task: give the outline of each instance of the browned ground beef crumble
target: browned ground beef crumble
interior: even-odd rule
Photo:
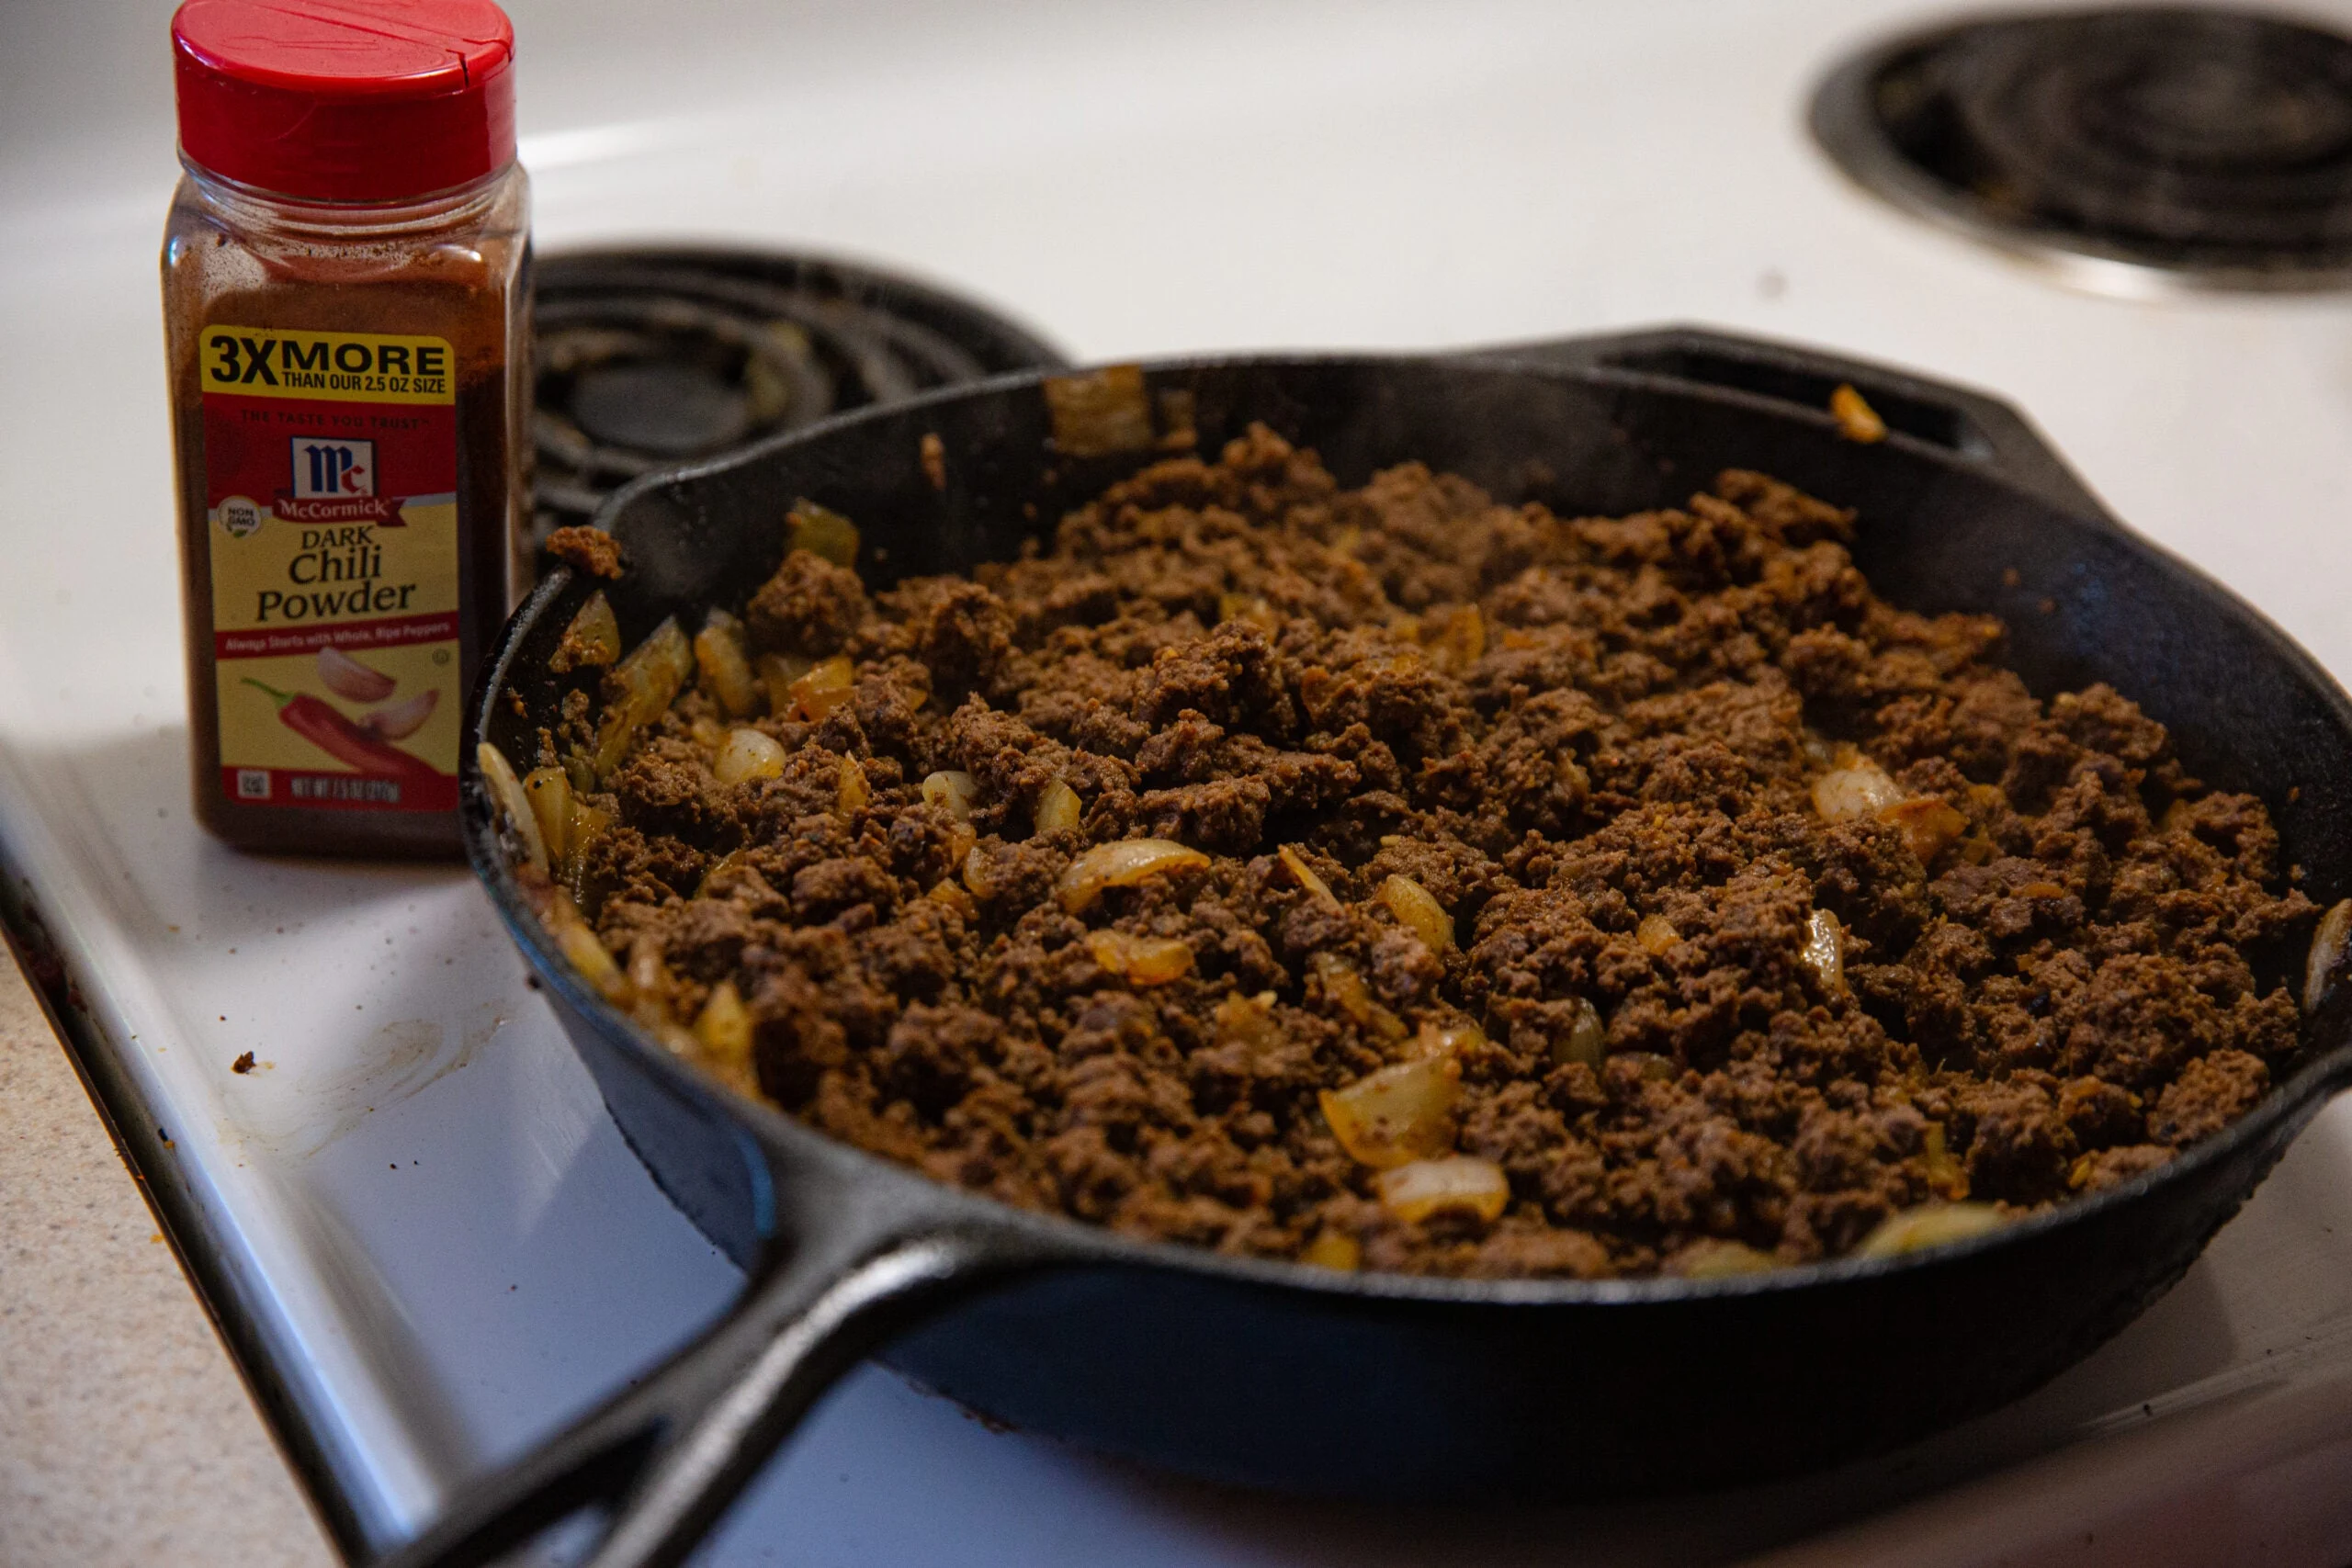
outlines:
[[[1732,470],[1680,510],[1566,520],[1409,463],[1343,491],[1312,455],[1259,429],[1212,461],[1162,461],[1065,518],[1048,551],[870,595],[851,570],[796,551],[744,611],[752,649],[854,660],[855,694],[820,721],[750,720],[787,750],[783,775],[723,788],[713,774],[715,698],[689,689],[608,781],[613,826],[584,852],[582,908],[644,996],[689,1021],[727,980],[749,1005],[759,1090],[828,1134],[1004,1201],[1231,1252],[1416,1272],[1600,1277],[1688,1268],[1732,1240],[1788,1263],[1841,1254],[1897,1211],[1964,1196],[2016,1213],[2141,1173],[2241,1113],[2297,1042],[2297,1007],[2245,956],[2297,935],[2312,908],[2279,885],[2277,836],[2258,801],[2205,790],[2173,761],[2165,730],[2105,685],[2041,702],[1998,662],[1998,621],[1900,612],[1878,601],[1849,557],[1852,515],[1757,474]],[[1508,1209],[1400,1219],[1335,1138],[1317,1097],[1419,1052],[1448,1029],[1461,1076],[1452,1147],[1508,1175]],[[1179,840],[1213,857],[1067,911],[1055,885],[1087,847],[1139,836]],[[1828,821],[1812,794],[1842,741],[1859,747],[1907,798],[1897,810]],[[1181,941],[1189,966],[1156,986],[1106,969],[1091,931]],[[1398,921],[1376,892],[1394,874],[1428,889],[1461,934],[1445,951]],[[1032,817],[1056,780],[1077,792],[1080,826],[1041,835]],[[918,787],[944,769],[975,781],[968,824]],[[1842,931],[1843,977],[1804,956],[1820,908]],[[1563,1047],[1588,1001],[1606,1028],[1598,1065]],[[843,810],[842,759],[861,764],[871,800]],[[1329,887],[1318,897],[1277,855],[1285,844]],[[547,736],[546,763],[585,733]]]
[[[610,579],[621,576],[620,551],[611,536],[597,529],[582,525],[569,525],[555,529],[543,547],[550,557],[585,574]]]

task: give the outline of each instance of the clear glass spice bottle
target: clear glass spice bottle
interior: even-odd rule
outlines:
[[[526,504],[528,292],[527,183],[514,158],[511,26],[483,0],[186,0],[173,20],[183,177],[170,212],[161,264],[177,466],[194,799],[198,819],[225,840],[252,849],[401,856],[456,852],[459,736],[474,673],[510,607],[510,537]]]

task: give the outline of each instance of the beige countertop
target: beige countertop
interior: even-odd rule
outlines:
[[[0,957],[0,1568],[130,1568],[168,1562],[192,1568],[322,1568],[338,1561],[14,960]]]

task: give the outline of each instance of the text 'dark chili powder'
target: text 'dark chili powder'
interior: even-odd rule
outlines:
[[[198,818],[228,841],[257,849],[398,855],[454,852],[460,727],[476,667],[510,606],[509,540],[523,500],[528,313],[527,185],[514,157],[511,26],[487,0],[185,0],[173,21],[182,164],[162,260],[177,463],[194,795]]]

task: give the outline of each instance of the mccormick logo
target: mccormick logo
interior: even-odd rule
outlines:
[[[317,437],[298,436],[291,440],[293,484],[290,493],[295,498],[368,496],[375,494],[375,443],[366,440],[332,440]]]
[[[374,442],[312,435],[291,438],[291,487],[275,497],[273,511],[281,519],[300,524],[368,522],[386,526],[401,526],[399,498],[378,496]]]

